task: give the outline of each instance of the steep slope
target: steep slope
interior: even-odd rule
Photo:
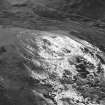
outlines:
[[[16,5],[20,6],[18,5],[29,4],[27,5],[31,4],[34,5],[30,8],[34,8],[38,5],[39,5],[41,9],[41,5],[42,6],[42,10],[41,10],[43,13],[43,6],[45,9],[46,7],[48,11],[49,9],[50,8],[55,9],[55,11],[63,13],[61,14],[64,15],[70,16],[70,14],[74,13],[78,14],[82,16],[84,16],[95,19],[100,19],[104,18],[105,2],[105,1],[101,0],[52,0],[54,1],[46,0],[25,0],[17,1],[19,0],[12,1],[8,0],[9,2],[12,6],[15,5],[16,7]]]
[[[0,28],[0,45],[2,43],[7,45],[13,42],[15,34],[22,30],[26,30],[27,29],[9,28],[11,29],[5,28],[8,25],[14,27],[20,27],[24,28],[33,29],[56,31],[58,30],[58,33],[50,32],[41,31],[43,32],[36,31],[30,32],[24,32],[20,33],[18,37],[17,46],[11,45],[4,47],[0,47],[0,105],[4,105],[8,103],[8,105],[54,105],[58,104],[62,105],[67,105],[68,103],[74,105],[104,105],[105,97],[105,93],[104,68],[105,64],[104,57],[104,53],[102,52],[96,47],[86,42],[89,41],[93,44],[99,46],[104,52],[105,50],[104,43],[105,39],[104,35],[105,31],[98,31],[99,29],[94,28],[87,25],[78,23],[82,19],[87,17],[91,18],[93,22],[97,25],[96,19],[104,19],[104,6],[105,2],[102,0],[0,0],[0,24],[4,25],[4,30]],[[84,41],[73,37],[74,36],[79,37],[87,41]],[[38,37],[39,42],[36,44],[34,42],[34,38],[36,42]],[[69,34],[64,34],[63,30],[68,32]],[[15,47],[17,47],[19,53],[18,55]],[[102,23],[102,27],[105,28],[104,23]],[[69,21],[64,21],[67,17]],[[86,19],[87,23],[89,22],[89,19]],[[70,19],[75,20],[70,22]],[[70,38],[66,37],[70,35]],[[39,38],[38,36],[43,36]],[[39,44],[38,48],[37,44]]]
[[[28,27],[34,27],[36,23],[36,21],[39,25],[42,19],[43,22],[43,19],[52,20],[61,20],[59,21],[70,20],[68,21],[72,20],[80,22],[83,22],[92,26],[103,28],[105,28],[104,18],[105,18],[104,14],[105,6],[105,2],[101,0],[65,0],[52,0],[54,1],[46,0],[12,0],[2,0],[0,4],[1,11],[0,12],[0,23],[2,24],[11,25],[15,25],[25,27],[27,24],[31,26]]]
[[[105,97],[105,93],[100,89],[104,88],[105,76],[105,61],[103,52],[98,49],[98,48],[83,40],[78,39],[74,37],[63,35],[65,34],[59,34],[42,31],[37,31],[34,33],[30,33],[27,31],[21,33],[16,37],[18,37],[17,44],[17,50],[21,56],[25,59],[26,63],[24,64],[27,70],[35,81],[37,80],[39,85],[44,86],[49,86],[49,90],[44,88],[44,91],[33,89],[33,93],[38,94],[50,105],[66,105],[70,104],[75,105],[103,105],[102,102],[103,102]]]

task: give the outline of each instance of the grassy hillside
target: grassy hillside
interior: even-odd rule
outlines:
[[[101,21],[104,20],[104,13],[103,13],[105,9],[104,6],[104,1],[102,0],[0,0],[0,105],[6,105],[8,102],[8,105],[43,105],[37,102],[42,102],[44,103],[43,99],[39,98],[39,96],[33,96],[33,95],[30,89],[31,89],[30,85],[34,84],[35,81],[34,81],[30,78],[23,65],[22,65],[24,61],[20,57],[17,53],[14,45],[16,36],[19,32],[23,31],[28,30],[31,32],[38,30],[50,31],[58,33],[70,34],[90,42],[91,43],[97,46],[102,50],[105,51],[105,23]],[[39,87],[35,87],[37,88],[41,87],[40,85]]]

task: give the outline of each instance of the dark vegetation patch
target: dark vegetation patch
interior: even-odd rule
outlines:
[[[6,52],[6,50],[4,46],[3,45],[0,49],[0,55]]]
[[[105,62],[104,57],[103,59],[100,55],[96,54],[97,58],[99,59],[102,64],[105,64]]]
[[[72,72],[71,74],[70,70],[64,70],[63,76],[61,80],[60,78],[60,82],[63,84],[73,84],[74,82],[74,80],[72,78]]]

